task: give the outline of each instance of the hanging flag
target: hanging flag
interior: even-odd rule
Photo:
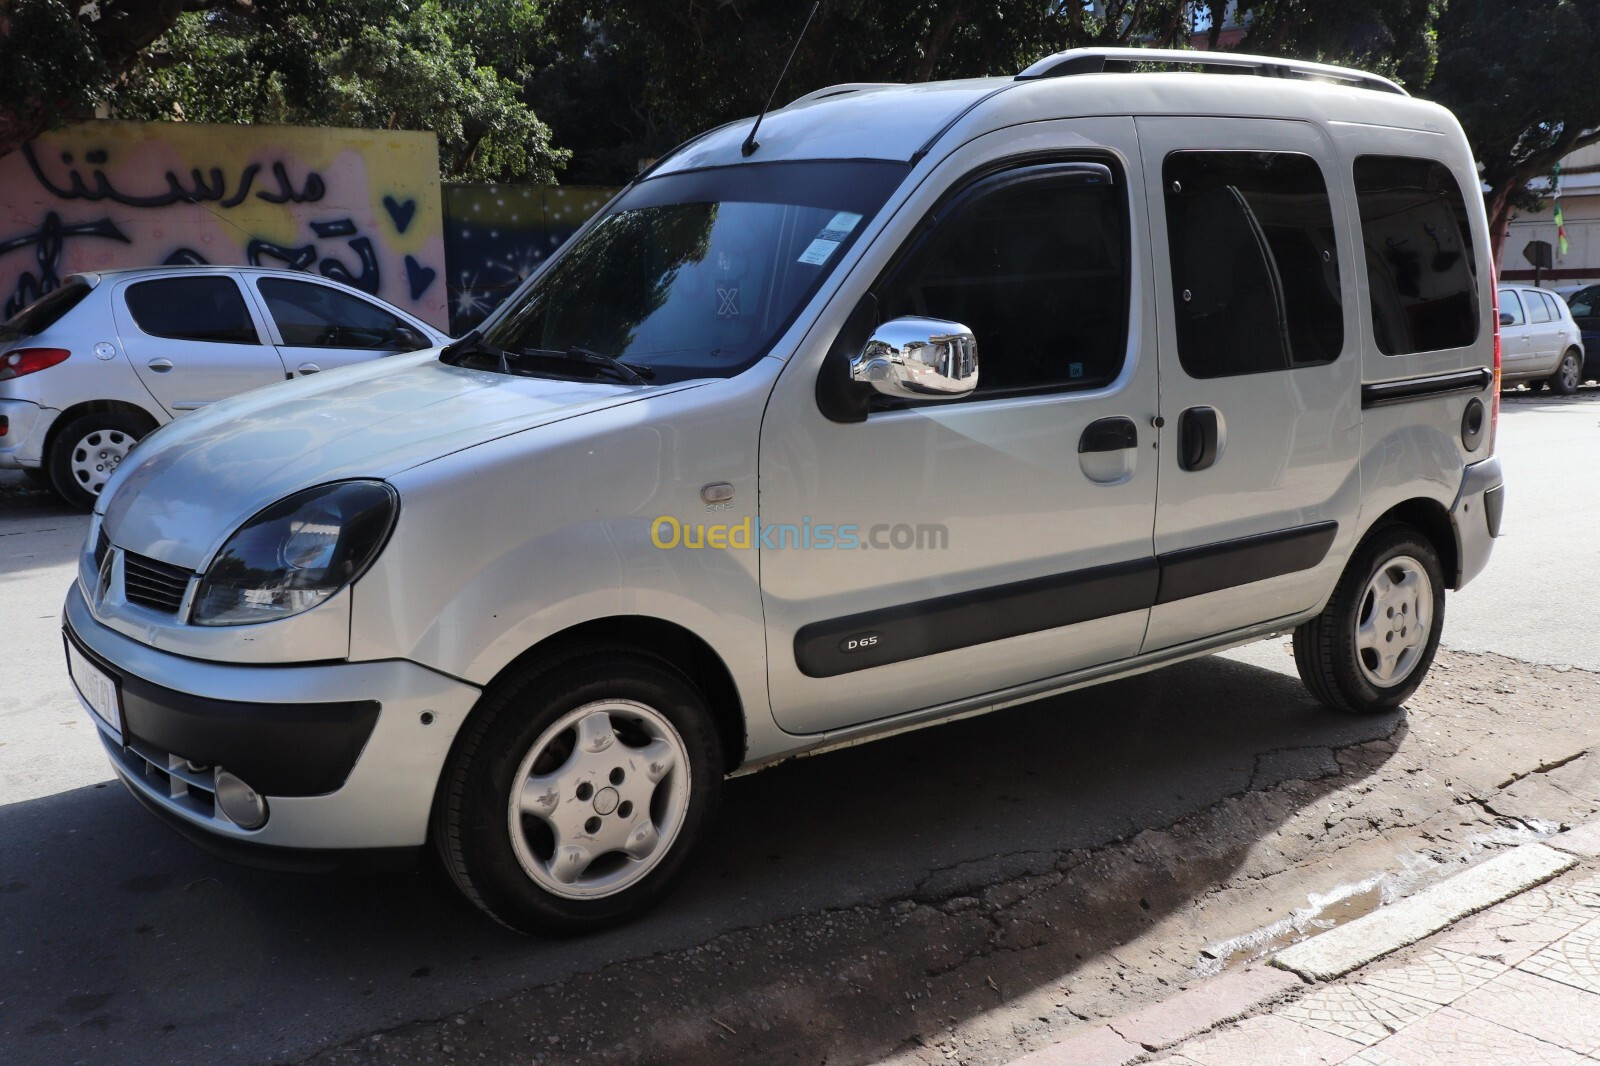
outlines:
[[[1568,248],[1568,240],[1566,231],[1564,227],[1564,217],[1561,204],[1559,184],[1560,174],[1560,165],[1558,161],[1553,168],[1551,181],[1552,183],[1553,215],[1557,230],[1559,254],[1563,256],[1567,254]]]

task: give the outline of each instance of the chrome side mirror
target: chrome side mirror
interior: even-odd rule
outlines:
[[[971,394],[979,379],[975,336],[963,325],[949,321],[916,317],[900,317],[878,327],[859,354],[851,361],[850,374],[852,381],[868,384],[884,395],[905,399],[949,399]]]

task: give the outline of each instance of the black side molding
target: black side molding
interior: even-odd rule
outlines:
[[[980,589],[806,625],[795,634],[795,656],[798,667],[806,676],[822,678],[1146,608],[1154,600],[1159,578],[1156,559],[1147,558]]]
[[[1000,585],[805,625],[794,636],[796,666],[808,677],[824,678],[1133,611],[1309,569],[1324,561],[1338,530],[1337,522],[1329,521],[1215,543],[1153,557]]]
[[[1410,402],[1461,393],[1478,392],[1489,387],[1493,379],[1492,370],[1480,367],[1466,370],[1363,385],[1361,391],[1362,408],[1366,409]]]
[[[1317,565],[1324,559],[1334,540],[1339,525],[1333,520],[1215,543],[1158,555],[1161,579],[1155,603],[1162,604],[1309,569]]]

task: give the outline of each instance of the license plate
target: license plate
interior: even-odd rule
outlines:
[[[69,670],[81,696],[91,709],[120,736],[122,732],[118,694],[115,682],[91,662],[68,641]]]

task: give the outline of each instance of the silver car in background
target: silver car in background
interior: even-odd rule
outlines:
[[[1551,292],[1536,287],[1506,285],[1497,290],[1503,359],[1501,383],[1503,388],[1525,383],[1534,392],[1546,384],[1559,395],[1572,395],[1584,379],[1585,353],[1580,330],[1566,301]]]
[[[178,266],[75,274],[0,326],[0,469],[23,469],[40,487],[51,487],[72,505],[88,511],[112,472],[139,439],[180,414],[251,389],[368,359],[447,344],[449,337],[420,320],[348,286],[305,273],[261,268]]]

